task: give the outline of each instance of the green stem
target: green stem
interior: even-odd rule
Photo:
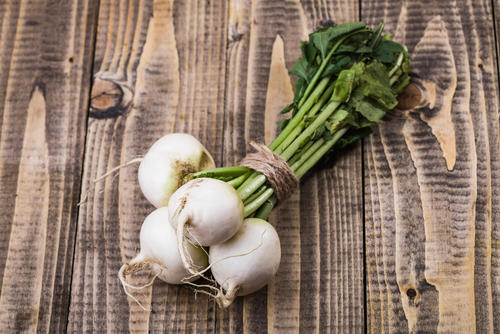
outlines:
[[[271,187],[262,194],[256,199],[244,207],[244,217],[247,217],[260,208],[263,203],[265,202],[273,195],[274,191]]]
[[[334,102],[330,102],[318,116],[292,143],[281,155],[286,161],[301,147],[302,147],[305,142],[313,133],[318,127],[322,125],[333,112],[337,109],[341,102],[332,101]]]
[[[244,201],[249,197],[260,187],[265,183],[267,179],[266,178],[263,174],[255,172],[255,174],[253,175],[239,187],[237,191],[242,201]]]
[[[240,190],[247,186],[256,176],[257,172],[253,171],[252,171],[248,177],[246,179],[237,189],[238,190]]]
[[[310,156],[312,156],[324,143],[325,141],[322,137],[315,142],[311,142],[312,145],[300,155],[300,157],[295,163],[291,164],[290,168],[295,172],[298,168],[304,164]]]
[[[262,220],[267,220],[272,210],[276,204],[277,202],[277,198],[275,194],[273,194],[259,209],[254,217],[257,218],[264,219]]]
[[[298,104],[300,108],[304,102],[308,97],[309,94],[319,79],[322,73],[326,67],[329,61],[339,46],[348,38],[357,33],[365,31],[371,31],[368,29],[360,29],[355,31],[354,31],[341,38],[334,44],[332,48],[328,54],[322,62],[319,69],[318,69],[313,78],[307,87],[303,95]]]
[[[303,129],[304,125],[303,121],[297,125],[281,144],[274,150],[273,150],[276,154],[280,155],[290,144],[301,132]]]
[[[404,56],[403,52],[401,52],[398,57],[396,63],[392,69],[390,70],[388,74],[390,78],[393,74],[394,74],[401,65],[403,60]]]
[[[310,110],[307,116],[310,117],[315,116],[318,111],[324,106],[331,97],[333,93],[335,84],[331,83],[325,90],[321,96],[318,100]],[[305,124],[301,121],[293,130],[274,151],[278,155],[282,153],[293,141],[302,131]]]
[[[219,176],[217,177],[211,177],[214,179],[220,180],[227,183],[228,182],[234,179],[234,177],[232,176]]]
[[[291,118],[291,119],[287,125],[274,141],[270,144],[269,148],[272,150],[276,149],[286,138],[300,122],[304,116],[310,109],[313,105],[320,97],[329,82],[330,78],[328,77],[321,80],[316,87],[304,104],[299,108],[299,110],[295,116]]]
[[[374,48],[379,41],[384,28],[384,23],[379,23],[379,24],[376,30],[371,43],[370,42],[370,47],[373,48]]]
[[[331,139],[327,140],[312,156],[295,172],[296,177],[299,179],[305,175],[323,156],[327,152],[328,152],[333,145],[348,131],[347,127],[338,130]]]
[[[398,81],[400,76],[399,75],[395,75],[391,77],[390,80],[390,84],[391,86]]]
[[[393,83],[398,83],[397,86],[393,87],[392,88],[397,91],[401,91],[399,90],[403,87],[405,87],[409,84],[410,80],[410,77],[408,76],[405,77],[405,79],[400,81],[400,76],[393,76],[390,81],[392,87],[395,84]]]
[[[308,150],[314,143],[311,141],[304,145],[304,146],[301,150],[297,152],[287,161],[288,165],[292,166],[293,164],[301,158],[302,154]]]
[[[263,193],[268,187],[265,185],[263,185],[255,191],[252,195],[245,200],[244,205],[246,205],[252,202],[253,201]]]
[[[334,89],[335,86],[333,81],[331,85],[329,85],[322,95],[318,101],[311,109],[308,114],[309,118],[315,115],[328,101],[332,96]]]
[[[196,178],[205,177],[209,178],[228,177],[236,177],[248,172],[252,170],[248,167],[236,166],[230,167],[223,167],[205,170],[190,174],[190,178]]]
[[[234,188],[238,188],[252,173],[252,171],[250,170],[244,174],[232,180],[228,181],[229,184]]]

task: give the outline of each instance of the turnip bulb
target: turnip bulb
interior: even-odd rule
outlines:
[[[183,183],[186,175],[203,170],[214,168],[215,164],[213,159],[210,154],[198,140],[189,134],[177,133],[173,133],[165,136],[156,141],[151,147],[142,160],[138,172],[139,185],[145,197],[157,208],[167,205],[170,197]]]
[[[170,222],[176,231],[178,240],[178,244],[181,256],[185,262],[186,267],[190,268],[190,272],[194,273],[190,265],[189,259],[183,249],[183,240],[188,239],[194,244],[204,246],[211,246],[224,242],[233,236],[238,230],[243,223],[244,215],[244,206],[240,198],[234,188],[225,182],[219,180],[208,178],[199,178],[190,181],[179,188],[171,197],[168,206]]]
[[[219,180],[208,178],[198,178],[190,181],[178,189],[171,197],[168,206],[170,221],[175,230],[183,223],[188,238],[194,243],[203,246],[209,246],[223,242],[233,236],[240,227],[243,221],[243,210],[244,206],[240,198],[234,188],[225,182]]]
[[[277,272],[280,263],[281,255],[280,241],[277,233],[273,226],[264,220],[255,218],[249,218],[244,220],[243,225],[232,238],[223,243],[210,247],[209,254],[209,260],[212,273],[215,279],[226,293],[219,294],[218,299],[220,305],[225,308],[231,304],[236,296],[244,296],[254,292],[267,285]]]
[[[145,219],[141,227],[140,236],[140,245],[141,249],[138,255],[127,264],[124,264],[119,271],[119,277],[124,287],[126,293],[135,300],[135,298],[129,294],[126,288],[139,289],[147,286],[139,287],[135,287],[127,283],[125,279],[125,275],[144,270],[150,270],[157,277],[163,281],[172,284],[179,284],[194,280],[198,277],[193,277],[186,269],[182,261],[178,250],[176,234],[169,221],[168,216],[168,208],[164,207],[155,210]],[[186,242],[184,246],[192,261],[193,266],[199,270],[206,268],[208,264],[208,258],[205,250]]]

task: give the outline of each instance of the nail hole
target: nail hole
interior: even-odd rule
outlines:
[[[416,290],[411,288],[409,289],[408,289],[406,293],[409,298],[415,298],[417,294]]]
[[[74,59],[75,58],[71,57],[67,60],[71,63],[73,63]]]
[[[483,64],[481,63],[479,63],[478,66],[480,69],[483,69]]]

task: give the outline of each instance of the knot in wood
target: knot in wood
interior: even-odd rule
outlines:
[[[417,295],[417,293],[415,289],[411,288],[409,288],[406,292],[407,296],[411,299],[415,298]]]
[[[257,152],[249,154],[240,162],[242,166],[248,167],[263,174],[271,185],[279,201],[281,201],[289,197],[294,190],[298,185],[298,180],[293,172],[284,159],[270,150],[266,145],[253,142],[249,143]]]
[[[398,102],[397,109],[404,110],[408,110],[412,109],[416,107],[421,103],[422,99],[422,92],[420,88],[416,85],[411,82],[400,94],[398,97]]]
[[[126,85],[121,84],[117,81],[110,78],[106,78],[102,75],[97,74],[94,80],[91,93],[90,116],[96,118],[113,118],[125,114],[132,101],[132,92]]]

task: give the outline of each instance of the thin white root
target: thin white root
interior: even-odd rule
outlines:
[[[196,296],[197,293],[201,293],[209,296],[213,298],[217,301],[218,297],[218,296],[209,292],[203,290],[197,289],[193,289],[195,293]]]
[[[143,157],[139,157],[131,160],[115,167],[108,171],[104,174],[98,177],[91,182],[91,186],[85,193],[85,194],[81,200],[77,205],[79,206],[83,204],[85,204],[92,189],[95,184],[96,184],[108,177],[114,173],[119,170],[141,162],[143,159]]]
[[[137,290],[141,290],[148,287],[152,285],[157,277],[158,277],[159,273],[155,274],[151,280],[147,284],[140,286],[135,286],[130,284],[126,282],[126,276],[130,273],[135,273],[144,269],[150,268],[150,264],[146,262],[139,262],[132,264],[123,264],[118,273],[119,279],[123,287],[125,294],[138,304],[144,311],[150,311],[145,307],[129,292],[127,288]]]
[[[192,277],[199,276],[199,271],[197,271],[193,264],[193,261],[189,253],[186,248],[186,241],[184,236],[184,232],[187,220],[187,219],[183,218],[177,225],[176,232],[178,244],[178,248],[180,255],[182,261],[184,266],[193,276]]]
[[[208,288],[214,290],[218,292],[221,290],[215,286],[209,285],[198,284],[187,281],[183,281],[184,285],[185,284],[199,288]]]
[[[200,276],[204,273],[211,269],[212,266],[224,260],[231,258],[244,256],[250,254],[259,248],[263,245],[263,237],[266,232],[267,231],[263,231],[259,245],[258,245],[254,248],[244,253],[233,255],[227,256],[217,260],[212,263],[210,263],[207,267],[193,275],[186,278],[186,279],[190,279],[196,276]]]
[[[206,280],[211,283],[212,283],[216,286],[217,284],[216,280],[206,276],[202,274],[204,273],[199,274],[199,272],[195,275],[191,275],[182,279],[182,283],[189,284],[191,284],[191,279],[195,278],[201,278]]]
[[[124,285],[124,290],[125,294],[129,297],[140,307],[145,311],[149,311],[149,309],[145,307],[139,302],[137,298],[132,295],[126,288]]]
[[[197,238],[191,233],[191,229],[188,227],[184,229],[186,230],[189,235],[189,240],[194,240],[194,245],[196,245],[201,248],[203,252],[207,255],[207,259],[209,257],[209,253],[207,251],[205,247],[201,246],[201,245]],[[202,270],[197,272],[197,274],[189,276],[184,280],[188,280],[198,276],[208,281],[217,285],[217,283],[214,279],[204,276],[203,273],[207,271],[206,270]],[[199,269],[201,268],[196,268]]]
[[[200,247],[207,256],[209,256],[209,254],[205,248],[206,247],[203,247],[197,238],[191,233],[191,229],[188,227],[187,226],[186,230],[189,235],[190,240],[194,240],[195,243],[194,244]]]
[[[209,288],[218,292],[215,294],[205,290],[193,288],[194,294],[201,293],[207,295],[213,298],[217,303],[220,308],[224,309],[228,307],[232,304],[236,297],[237,293],[239,289],[238,286],[231,285],[225,294],[223,287],[217,288],[213,286],[197,285],[192,283],[192,285],[198,288]]]
[[[143,158],[144,157],[137,157],[139,158],[135,158],[113,168],[104,174],[94,180],[93,181],[94,184],[99,182],[109,176],[113,174],[114,172],[126,167],[142,162]]]
[[[217,260],[212,263],[204,269],[184,279],[183,283],[193,286],[197,288],[205,288],[210,289],[213,291],[217,291],[216,295],[210,292],[204,290],[198,289],[192,289],[197,293],[202,293],[210,296],[216,301],[220,308],[224,309],[228,307],[232,304],[236,297],[239,287],[234,285],[229,282],[222,283],[218,289],[217,285],[218,285],[216,281],[212,279],[207,278],[202,274],[207,271],[214,265],[219,262],[225,260],[229,258],[245,256],[255,251],[263,245],[263,238],[266,231],[263,231],[260,242],[257,246],[247,252],[235,255],[231,255]],[[209,285],[201,285],[190,282],[187,280],[197,276],[199,276],[204,278],[215,284],[215,286]],[[223,286],[227,283],[230,285],[225,293]]]
[[[216,301],[221,308],[224,309],[230,306],[233,302],[239,289],[237,286],[231,285],[228,289],[226,293],[224,293],[222,286],[217,296],[216,297]]]

